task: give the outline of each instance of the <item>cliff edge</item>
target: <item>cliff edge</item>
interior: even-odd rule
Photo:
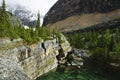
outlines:
[[[20,80],[29,80],[29,78],[33,80],[34,79],[35,79],[41,75],[42,75],[48,72],[54,68],[57,67],[58,63],[57,59],[56,58],[57,55],[60,54],[59,49],[61,49],[63,50],[65,55],[67,55],[67,51],[68,53],[71,49],[70,45],[66,39],[62,34],[60,40],[58,37],[54,36],[55,37],[51,40],[44,41],[43,39],[38,43],[37,44],[27,45],[24,44],[22,39],[15,39],[11,41],[9,38],[0,39],[0,66],[5,67],[3,68],[0,67],[0,75],[4,75],[0,77],[1,80],[6,80],[10,77],[11,80],[15,80],[13,79]],[[6,74],[4,71],[5,68]],[[2,64],[1,62],[2,59]],[[10,71],[13,70],[12,72]],[[28,77],[23,77],[26,76]],[[60,41],[61,39],[61,43]],[[14,75],[15,74],[17,75]]]

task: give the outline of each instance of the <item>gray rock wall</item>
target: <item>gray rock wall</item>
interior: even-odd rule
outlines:
[[[12,61],[9,59],[1,59],[0,57],[0,80],[30,80],[30,78],[22,71],[20,67],[16,62]]]
[[[19,66],[22,70],[24,72],[28,75],[29,78],[34,79],[43,74],[46,73],[56,67],[57,67],[57,62],[56,55],[60,54],[58,52],[59,48],[60,50],[60,46],[59,46],[60,44],[65,54],[66,55],[69,50],[70,52],[71,48],[68,42],[63,35],[61,37],[62,43],[58,43],[57,38],[55,38],[52,40],[43,41],[43,40],[37,44],[30,45],[28,46],[29,45],[24,45],[22,40],[20,39],[15,40],[11,41],[8,39],[0,39],[0,58],[4,59],[8,59],[12,61],[15,61]]]

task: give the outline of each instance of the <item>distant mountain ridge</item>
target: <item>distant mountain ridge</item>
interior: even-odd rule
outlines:
[[[77,22],[79,23],[79,21],[83,23],[80,23],[81,24],[85,23],[85,24],[89,23],[90,20],[94,21],[95,20],[101,23],[107,18],[107,20],[115,19],[117,16],[119,19],[120,15],[120,11],[115,11],[120,9],[120,0],[58,0],[56,4],[49,10],[44,19],[43,25],[47,25],[52,27],[57,26],[54,28],[58,27],[57,28],[61,27],[63,28],[62,26],[66,27],[70,27],[70,26],[74,28],[74,25],[80,26],[78,24],[68,25],[71,24],[70,22],[76,23]],[[73,16],[79,17],[82,18],[76,21],[76,19],[74,18],[70,20],[72,21],[68,21],[70,17],[72,17]],[[85,22],[84,22],[81,20],[86,18],[88,20]],[[86,15],[90,17],[89,18],[83,17],[81,17]],[[96,18],[93,20],[92,17]],[[110,16],[105,16],[108,14]],[[66,19],[67,21],[67,22],[65,21]],[[96,24],[96,23],[97,22],[93,23]],[[93,25],[92,23],[91,25]],[[102,15],[104,16],[101,16]],[[101,20],[98,20],[99,19]]]
[[[9,12],[10,12],[15,16],[21,19],[22,20],[22,24],[28,26],[35,26],[36,24],[36,20],[37,16],[36,18],[36,12],[35,12],[32,10],[26,7],[18,5],[14,6],[9,6],[7,7]]]

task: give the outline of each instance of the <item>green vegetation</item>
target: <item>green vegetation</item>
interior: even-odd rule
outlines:
[[[41,27],[40,24],[40,14],[38,11],[38,16],[36,26],[33,26],[36,28],[33,28],[29,27],[29,29],[25,29],[24,26],[21,25],[17,26],[13,26],[12,22],[11,21],[12,14],[6,11],[6,7],[5,0],[3,0],[2,7],[0,9],[0,38],[4,38],[7,37],[11,39],[12,40],[16,38],[22,38],[24,41],[24,43],[31,44],[36,43],[41,40],[41,38],[45,40],[52,39],[51,36],[54,35],[52,34],[57,35],[58,32],[51,31],[46,28]]]
[[[18,36],[14,33],[16,32],[13,30],[12,24],[10,20],[10,15],[6,10],[6,5],[4,0],[3,1],[2,6],[0,10],[0,37],[6,37],[15,38]]]
[[[116,72],[114,73],[119,75],[120,71],[114,72],[117,70],[119,70],[120,68],[120,29],[118,26],[118,28],[103,30],[105,31],[91,31],[82,33],[78,33],[70,34],[68,35],[68,39],[72,46],[79,49],[85,49],[90,51],[89,54],[90,56],[88,60],[89,63],[86,63],[89,68],[90,68],[91,65],[88,64],[92,64],[92,68],[94,68],[94,72],[95,71],[99,70],[98,73],[102,71],[103,70],[107,71],[105,72],[111,71],[108,73],[112,72],[110,73]],[[96,69],[98,70],[95,70]]]
[[[111,56],[110,52],[111,53],[114,52],[118,54],[119,56],[120,54],[120,29],[118,28],[114,29],[111,29],[113,30],[108,29],[104,31],[91,31],[83,33],[77,33],[69,35],[68,34],[68,39],[72,46],[76,48],[83,49],[87,49],[89,50],[91,54],[93,54],[102,53],[100,54],[104,53],[106,55]],[[114,53],[113,55],[115,56]]]

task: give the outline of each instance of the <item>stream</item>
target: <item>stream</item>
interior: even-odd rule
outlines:
[[[61,65],[59,66],[55,69],[51,71],[46,74],[43,75],[36,79],[37,80],[110,80],[103,77],[97,75],[89,74],[83,71],[76,67],[65,67]]]

